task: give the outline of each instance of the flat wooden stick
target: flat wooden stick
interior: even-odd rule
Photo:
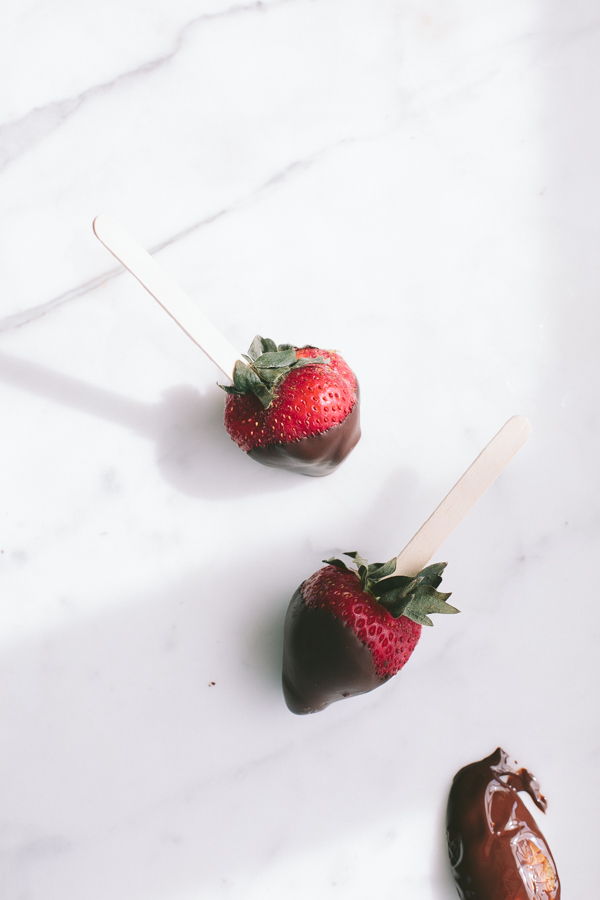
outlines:
[[[513,416],[501,429],[479,455],[397,557],[396,575],[414,576],[426,566],[428,562],[515,455],[531,434],[531,424],[524,416]]]
[[[118,221],[107,215],[99,215],[94,221],[93,226],[95,234],[104,245],[160,304],[163,308],[218,367],[228,379],[232,381],[235,364],[238,359],[244,360],[237,351],[204,315],[177,284],[158,264],[153,258]]]

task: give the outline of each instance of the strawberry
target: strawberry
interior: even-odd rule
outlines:
[[[287,705],[292,712],[302,714],[322,710],[332,702],[370,691],[387,681],[407,663],[420,637],[422,625],[433,625],[426,613],[458,613],[457,609],[446,602],[451,595],[437,592],[446,563],[430,564],[415,577],[395,576],[396,558],[384,563],[370,564],[356,552],[345,553],[356,562],[357,569],[350,568],[340,559],[323,560],[327,565],[315,573],[298,588],[289,605],[284,629],[283,690]]]
[[[247,365],[240,361],[236,364],[233,385],[220,385],[228,394],[225,407],[225,426],[232,439],[255,460],[265,465],[285,468],[304,474],[318,476],[329,474],[345,459],[360,438],[358,383],[351,369],[337,352],[310,347],[296,348],[289,344],[276,345],[273,341],[256,336],[246,356]]]

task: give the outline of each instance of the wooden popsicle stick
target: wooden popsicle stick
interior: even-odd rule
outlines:
[[[153,258],[117,220],[108,215],[100,215],[95,218],[93,225],[95,234],[104,245],[158,302],[183,330],[205,353],[217,366],[227,378],[233,381],[233,372],[237,359],[244,361],[238,352],[197,307],[171,277],[158,264]]]
[[[479,455],[397,557],[396,575],[414,576],[426,566],[428,562],[511,460],[531,434],[531,424],[524,416],[513,416],[505,424]]]

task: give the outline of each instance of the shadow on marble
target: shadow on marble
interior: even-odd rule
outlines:
[[[97,387],[37,364],[0,352],[0,380],[23,390],[78,411],[120,425],[146,437],[155,444],[157,467],[166,481],[183,494],[217,500],[290,489],[297,483],[297,475],[258,465],[237,448],[226,433],[223,424],[223,398],[218,388],[205,394],[186,384],[164,390],[161,403],[146,404]]]
[[[244,646],[256,669],[256,675],[262,681],[265,691],[276,696],[283,702],[283,698],[281,686],[283,650],[283,632],[286,613],[289,600],[281,593],[269,608],[260,612],[253,622],[249,624],[244,641]]]
[[[373,495],[370,506],[361,512],[360,522],[356,529],[355,548],[372,561],[380,561],[384,556],[387,560],[400,551],[424,521],[423,509],[427,509],[425,516],[429,515],[442,498],[435,490],[426,486],[414,470],[403,466],[396,466],[389,473],[383,483]]]
[[[449,861],[446,837],[446,823],[447,795],[440,798],[440,803],[436,818],[436,840],[432,850],[432,900],[449,900],[456,897],[456,888]],[[451,786],[451,779],[448,784],[448,794]]]
[[[402,726],[397,758],[409,751],[411,766],[399,766],[391,782],[372,766],[364,774],[359,792],[347,791],[356,775],[357,756],[399,737],[382,703],[359,703],[324,718],[291,716],[285,707],[279,685],[278,639],[288,589],[266,586],[255,599],[248,593],[248,584],[263,585],[262,562],[241,558],[223,597],[221,566],[209,566],[144,596],[120,598],[101,612],[84,618],[85,598],[64,598],[65,622],[79,608],[78,619],[0,653],[2,759],[0,782],[6,826],[1,833],[3,881],[12,897],[28,890],[41,897],[84,897],[88,900],[163,900],[191,891],[195,897],[244,896],[244,887],[289,864],[292,870],[317,851],[323,859],[346,859],[345,841],[359,841],[364,829],[378,831],[380,819],[393,816],[408,822],[431,763],[428,754],[410,749]],[[439,725],[434,718],[419,741],[422,747],[433,741]],[[245,597],[249,607],[241,617],[228,598]],[[411,690],[409,684],[397,681],[395,701]],[[220,603],[207,608],[209,597],[219,597]],[[402,885],[401,870],[391,878]]]

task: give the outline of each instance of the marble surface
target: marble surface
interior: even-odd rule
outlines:
[[[1,537],[0,572],[0,895],[7,900],[262,900],[272,898],[451,900],[455,895],[445,855],[443,815],[451,778],[459,768],[501,746],[536,773],[550,804],[541,826],[557,860],[565,898],[589,897],[595,883],[600,617],[594,582],[599,536],[600,16],[593,0],[450,0],[274,0],[261,2],[136,0],[5,0],[0,10],[0,255]],[[515,412],[529,416],[534,430],[529,443],[439,553],[449,563],[444,584],[462,612],[427,630],[406,669],[381,689],[305,718],[288,713],[279,686],[284,611],[297,585],[334,553],[356,548],[374,561],[396,554],[487,441]],[[92,236],[92,218],[109,212],[130,228],[235,345],[244,351],[255,334],[341,350],[363,387],[363,439],[346,463],[327,479],[311,479],[257,466],[224,433],[218,371]]]

